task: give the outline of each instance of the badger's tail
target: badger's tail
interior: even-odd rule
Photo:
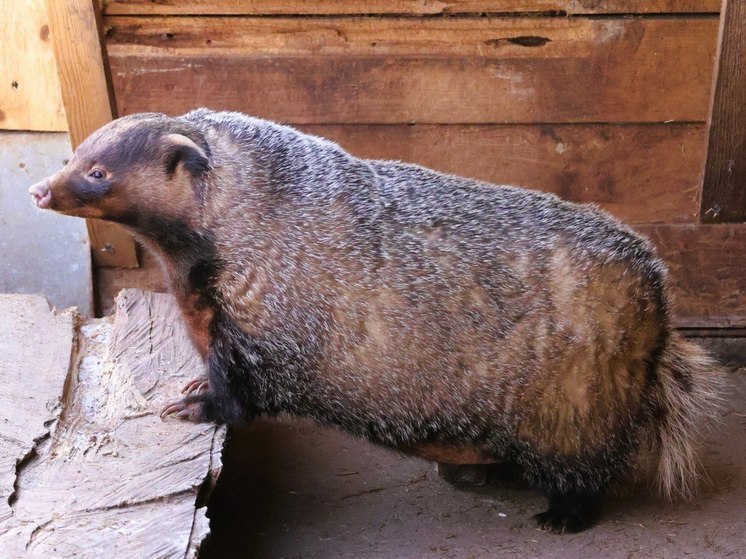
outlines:
[[[651,441],[653,456],[657,456],[657,482],[662,493],[669,498],[679,496],[690,498],[695,493],[700,475],[700,464],[697,451],[701,437],[706,429],[720,418],[719,411],[722,405],[725,385],[725,374],[722,368],[698,346],[689,342],[674,332],[670,336],[658,362],[658,381],[655,391],[655,416],[653,422],[654,427]]]

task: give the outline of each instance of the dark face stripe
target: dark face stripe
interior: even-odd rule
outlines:
[[[87,203],[96,201],[108,193],[113,183],[109,180],[94,180],[87,177],[78,175],[72,178],[66,185],[69,190],[71,195],[75,197],[82,205]]]

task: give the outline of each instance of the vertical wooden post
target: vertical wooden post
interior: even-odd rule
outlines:
[[[53,43],[70,138],[73,150],[91,133],[117,116],[116,112],[104,44],[102,40],[98,0],[46,0],[51,35]],[[138,267],[135,242],[127,231],[116,225],[97,220],[87,220],[94,262],[98,266]]]
[[[746,0],[724,0],[721,17],[718,60],[716,66],[716,76],[709,127],[709,143],[704,175],[700,215],[702,223],[746,222]]]

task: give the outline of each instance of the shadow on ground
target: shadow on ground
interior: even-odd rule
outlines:
[[[440,479],[433,465],[310,424],[285,421],[264,421],[231,434],[224,453],[224,469],[209,505],[212,535],[200,554],[201,559],[256,558],[454,558],[535,557],[682,558],[746,557],[746,471],[746,370],[731,375],[734,387],[719,429],[708,437],[703,459],[712,481],[694,502],[667,503],[646,489],[631,489],[626,495],[609,498],[599,525],[581,534],[553,535],[537,530],[530,516],[545,509],[545,500],[513,480],[499,480],[483,487],[456,487]]]

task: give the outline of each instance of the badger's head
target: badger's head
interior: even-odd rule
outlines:
[[[185,120],[155,113],[143,113],[120,118],[104,126],[89,136],[78,148],[66,166],[56,173],[32,186],[29,191],[37,207],[75,216],[97,218],[123,223],[135,227],[143,215],[170,213],[182,215],[192,213],[200,198],[201,180],[210,167],[210,150],[204,137],[195,126]]]

